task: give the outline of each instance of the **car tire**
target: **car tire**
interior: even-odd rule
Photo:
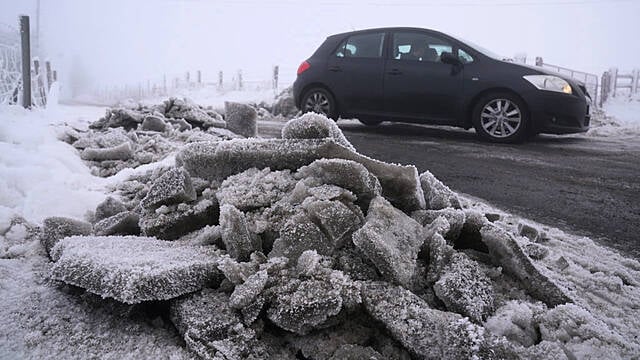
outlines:
[[[359,118],[358,121],[364,125],[372,127],[377,126],[383,122],[384,121],[376,119],[368,118]]]
[[[301,110],[303,113],[312,112],[322,114],[331,119],[337,120],[338,115],[336,102],[332,94],[324,88],[316,87],[317,88],[312,88],[305,92],[301,102]]]
[[[482,138],[491,142],[504,143],[515,143],[524,141],[529,135],[530,118],[525,104],[519,97],[507,92],[495,92],[487,95],[481,98],[474,107],[472,114],[472,121],[477,134]]]

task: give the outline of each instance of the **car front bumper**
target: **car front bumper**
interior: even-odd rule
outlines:
[[[581,96],[535,90],[524,95],[524,99],[529,106],[530,113],[533,121],[533,128],[536,133],[564,134],[585,132],[589,129],[590,121],[590,112],[591,102],[589,98]]]

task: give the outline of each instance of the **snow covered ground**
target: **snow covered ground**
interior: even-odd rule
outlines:
[[[50,264],[30,223],[40,224],[48,216],[66,216],[82,219],[104,199],[113,186],[125,180],[130,175],[174,163],[172,153],[163,162],[144,165],[136,170],[126,169],[108,179],[94,176],[75,148],[59,140],[69,127],[85,131],[89,124],[105,114],[104,107],[56,106],[48,109],[29,111],[16,107],[0,107],[0,255],[0,359],[85,358],[105,358],[110,359],[135,358],[184,359],[196,357],[185,348],[182,338],[164,315],[167,309],[126,305],[84,292],[75,287],[63,286],[49,279]],[[564,287],[577,302],[545,313],[541,329],[543,339],[562,343],[577,359],[629,358],[640,354],[640,309],[636,301],[640,296],[640,263],[597,245],[593,241],[512,216],[477,199],[462,198],[469,210],[498,215],[500,223],[514,232],[528,234],[524,224],[535,230],[527,235],[540,238],[549,255],[540,259],[551,279]],[[511,299],[483,325],[492,332],[523,342],[541,335],[530,334],[534,315],[542,310],[531,306],[530,299],[522,294],[508,294]],[[612,123],[597,126],[589,133],[598,136],[619,136],[638,130],[640,102],[615,101],[607,105],[608,114],[615,117]],[[222,107],[225,101],[272,101],[273,93],[262,92],[251,94],[242,93],[223,98],[204,94],[194,96],[201,104]],[[487,270],[489,274],[508,286],[502,274]],[[24,217],[28,222],[12,221],[16,215]]]
[[[640,135],[640,96],[631,97],[623,94],[613,98],[608,99],[604,105],[602,110],[596,110],[593,115],[591,128],[587,134],[588,136],[605,137],[630,137]]]

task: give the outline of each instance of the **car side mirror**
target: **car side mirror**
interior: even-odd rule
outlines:
[[[462,65],[462,63],[459,58],[455,56],[450,52],[442,52],[440,56],[440,59],[442,63],[458,66]]]

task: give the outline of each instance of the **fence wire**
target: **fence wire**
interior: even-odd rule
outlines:
[[[21,86],[21,65],[20,42],[19,32],[14,28],[5,24],[0,23],[0,104],[14,104],[18,102]]]

